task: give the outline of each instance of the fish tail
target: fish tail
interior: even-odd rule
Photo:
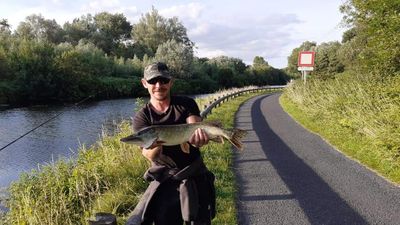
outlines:
[[[239,129],[234,129],[230,138],[227,139],[239,150],[243,150],[243,145],[241,141],[241,140],[247,133],[246,131]]]

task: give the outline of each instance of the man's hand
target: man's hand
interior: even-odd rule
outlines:
[[[189,143],[194,146],[197,147],[201,147],[209,142],[209,138],[206,132],[203,130],[199,128],[200,129],[197,129],[189,140]],[[202,120],[202,118],[201,117],[192,115],[193,116],[189,116],[186,120],[186,122],[190,124],[191,123],[201,122]]]
[[[194,146],[199,148],[209,143],[209,138],[207,134],[203,129],[199,128],[197,129],[196,129],[194,133],[189,140],[189,143]]]
[[[155,161],[162,153],[162,145],[147,149],[143,148],[142,151],[142,155],[150,161]]]

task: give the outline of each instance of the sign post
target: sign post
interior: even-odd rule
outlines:
[[[301,71],[302,75],[302,80],[303,78],[304,83],[306,83],[307,75],[308,71],[312,71],[314,70],[314,66],[315,52],[311,51],[303,51],[299,53],[298,62],[298,70]]]

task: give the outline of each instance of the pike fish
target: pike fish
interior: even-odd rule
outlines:
[[[187,143],[197,128],[201,128],[208,135],[209,139],[216,142],[223,143],[225,139],[238,149],[241,150],[244,148],[240,140],[245,136],[247,132],[243,130],[237,129],[229,130],[221,128],[219,124],[215,123],[201,122],[196,123],[173,125],[155,125],[147,127],[131,135],[119,140],[126,143],[138,145],[144,148],[150,148],[159,145],[169,146],[176,145],[181,145],[181,149],[186,153],[189,153],[189,147],[188,143]]]

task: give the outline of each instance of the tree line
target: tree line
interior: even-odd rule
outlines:
[[[154,7],[150,12],[144,14],[136,24],[131,24],[123,14],[103,12],[94,15],[88,14],[75,19],[60,26],[55,20],[47,19],[41,15],[31,14],[13,30],[6,19],[0,20],[0,104],[24,104],[58,102],[75,102],[92,95],[99,98],[136,97],[146,95],[145,91],[141,86],[140,81],[144,67],[153,61],[162,61],[168,64],[176,78],[173,91],[178,94],[188,94],[209,93],[220,89],[252,85],[285,84],[289,78],[284,71],[271,67],[263,57],[256,56],[252,65],[246,65],[241,59],[227,56],[221,56],[213,58],[200,58],[193,55],[194,44],[187,35],[186,29],[176,17],[170,18],[163,18]]]

